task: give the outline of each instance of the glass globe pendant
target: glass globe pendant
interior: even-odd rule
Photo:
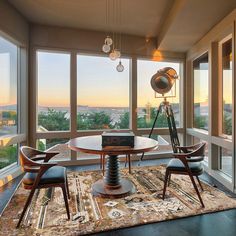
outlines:
[[[105,44],[106,44],[110,46],[112,45],[113,41],[111,37],[109,36],[107,36],[105,40]]]
[[[109,58],[112,60],[116,60],[117,59],[117,55],[115,51],[116,50],[111,50],[113,51],[109,54]]]
[[[123,72],[124,71],[124,67],[121,62],[120,60],[119,63],[116,67],[116,70],[119,72]]]
[[[105,43],[102,48],[102,51],[106,53],[108,53],[110,50],[110,46]]]
[[[117,58],[120,58],[121,54],[119,50],[118,49],[114,49],[114,53],[115,53]]]

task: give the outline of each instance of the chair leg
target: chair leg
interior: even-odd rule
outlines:
[[[164,184],[163,192],[163,196],[162,197],[164,201],[166,190],[167,184],[169,175],[169,171],[167,170],[166,170]]]
[[[196,176],[197,180],[202,191],[204,191],[203,187],[202,186],[201,182],[198,176]]]
[[[126,155],[125,160],[125,169],[127,165],[127,161],[128,155]]]
[[[68,199],[70,199],[70,197],[69,188],[67,174],[66,176],[66,180],[65,178],[66,183],[66,187]]]
[[[200,194],[194,179],[192,174],[190,170],[189,169],[188,167],[187,171],[188,169],[188,173],[192,183],[197,194],[203,208],[205,207]]]
[[[171,172],[169,175],[168,182],[168,187],[170,185],[171,177]]]
[[[128,158],[129,166],[129,174],[131,174],[131,159],[130,154],[128,154]]]
[[[69,206],[68,201],[66,190],[66,185],[65,185],[61,187],[62,189],[64,199],[67,213],[68,220],[70,220]]]
[[[29,206],[33,196],[36,188],[32,188],[32,189],[28,197],[23,210],[21,214],[20,218],[17,224],[16,228],[20,228],[19,227],[23,218],[28,207]]]
[[[102,169],[103,165],[103,154],[101,154],[100,157],[100,169]]]
[[[104,177],[105,171],[105,156],[106,155],[102,154],[102,173]]]

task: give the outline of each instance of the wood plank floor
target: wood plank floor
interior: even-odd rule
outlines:
[[[229,210],[220,212],[191,217],[156,223],[149,224],[127,228],[120,229],[96,234],[93,235],[102,236],[157,236],[216,236],[236,236],[236,209],[232,209],[234,210]],[[0,188],[0,213],[3,211],[6,205],[13,194],[21,179],[21,176],[12,181],[6,185]],[[205,172],[200,179],[218,188],[230,195],[236,198],[236,195],[227,190],[224,186],[207,174]],[[133,162],[131,166],[138,166],[136,165],[145,166],[158,165],[163,164],[168,162],[168,159],[162,159],[158,160],[147,161],[137,162]],[[89,166],[74,166],[66,167],[70,170],[81,171],[88,170],[92,170],[99,169],[99,165],[91,165]],[[121,163],[121,168],[123,165]]]

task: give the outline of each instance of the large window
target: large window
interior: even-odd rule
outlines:
[[[205,130],[208,130],[208,112],[209,114],[208,107],[208,85],[209,81],[208,64],[208,55],[207,53],[196,59],[193,63],[194,93],[194,120],[193,127]]]
[[[129,59],[122,59],[122,63],[125,68],[123,72],[117,72],[116,67],[118,62],[110,60],[108,57],[81,55],[77,55],[77,130],[90,130],[113,129],[129,129],[129,78],[130,74],[129,67]]]
[[[8,136],[13,134],[17,134],[18,130],[18,111],[17,92],[18,84],[17,82],[18,78],[17,73],[18,75],[17,69],[18,69],[17,65],[18,63],[17,58],[18,50],[17,46],[6,40],[0,37],[0,138],[4,138],[4,136]],[[8,166],[13,163],[17,162],[17,144],[11,145],[3,144],[5,145],[0,146],[0,170]]]
[[[38,92],[38,104],[37,108],[38,112],[38,124],[37,131],[40,132],[67,130],[71,129],[70,128],[70,54],[64,53],[57,53],[38,51],[37,54],[37,70]]]
[[[172,98],[168,98],[168,101],[171,103],[173,110],[177,127],[180,126],[180,119],[181,121],[180,112],[179,87],[180,83],[179,79],[181,79],[180,74],[180,63],[168,62],[160,62],[144,60],[137,60],[137,94],[138,97],[137,102],[138,107],[137,114],[137,128],[151,128],[156,115],[156,111],[160,104],[164,100],[161,98],[155,98],[155,94],[150,84],[151,77],[160,69],[166,67],[170,67],[174,68],[179,76],[179,78],[176,82],[176,91],[175,91],[175,86],[173,86],[172,92],[173,93],[169,95],[177,95]],[[156,128],[168,127],[168,126],[165,114],[161,113],[158,117],[156,124]]]
[[[4,39],[0,36],[0,82],[1,80],[0,89],[0,136],[4,135],[15,134],[17,133],[17,46]]]
[[[221,51],[222,57],[222,108],[222,119],[220,119],[222,124],[221,134],[226,137],[231,138],[232,138],[232,38],[222,43],[222,53]]]

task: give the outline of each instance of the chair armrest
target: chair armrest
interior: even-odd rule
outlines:
[[[39,154],[32,157],[31,160],[35,161],[44,160],[46,156],[46,155],[44,152],[43,154]]]
[[[204,156],[195,156],[187,158],[187,161],[190,162],[200,162],[204,160]]]
[[[180,159],[181,160],[186,162],[186,159],[189,157],[187,153],[172,153],[173,157],[176,158]]]
[[[54,158],[54,156],[59,154],[59,152],[43,152],[40,154],[38,154],[32,157],[31,160],[36,161],[43,160],[44,162],[48,162],[53,156]]]
[[[46,158],[45,156],[44,162],[48,162],[51,158],[59,154],[59,152],[45,152]]]
[[[194,148],[193,146],[176,146],[176,148],[184,152],[185,153],[191,152]]]

